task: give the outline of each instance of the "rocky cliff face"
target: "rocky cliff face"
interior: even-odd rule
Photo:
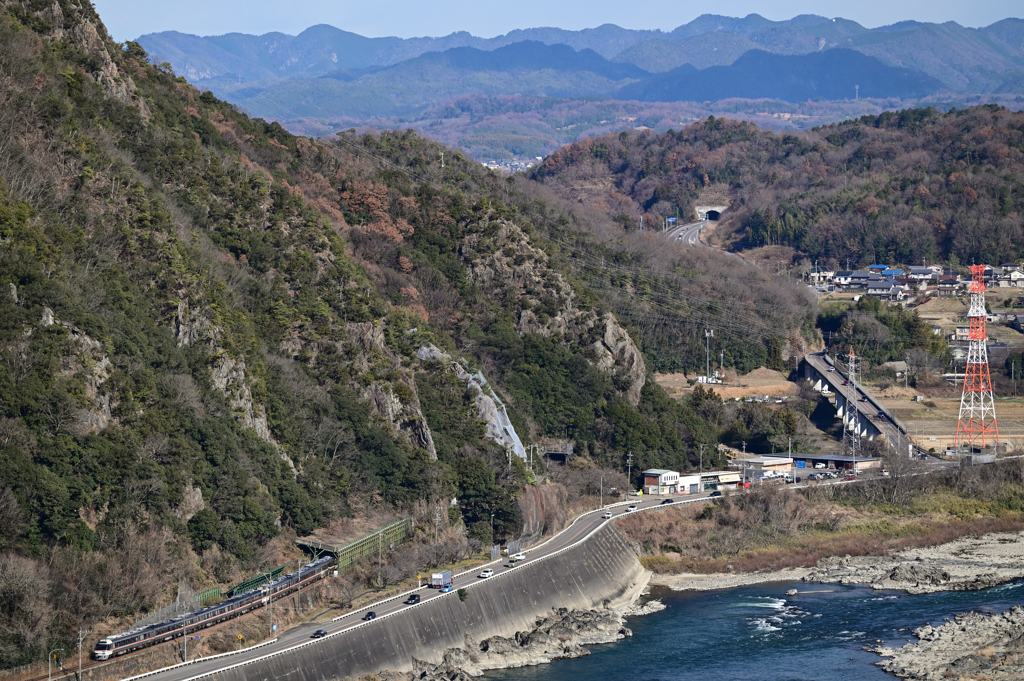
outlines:
[[[555,534],[565,527],[567,520],[566,490],[559,484],[549,484],[545,485],[524,485],[518,502],[522,512],[523,522],[523,532],[522,539],[527,546],[535,543],[545,536]]]
[[[0,7],[14,11],[23,17],[31,19],[43,37],[52,40],[61,40],[94,58],[90,75],[103,88],[106,95],[126,103],[133,103],[148,111],[148,107],[134,97],[136,88],[131,76],[118,68],[107,49],[106,42],[106,32],[90,3],[83,5],[80,0],[54,1],[49,5],[29,0],[0,0]]]
[[[457,375],[460,380],[466,382],[468,388],[473,392],[479,419],[486,426],[486,437],[506,449],[510,449],[521,458],[525,458],[526,454],[524,446],[509,418],[504,405],[499,397],[490,388],[486,379],[481,373],[469,374],[459,362],[453,361],[450,355],[442,352],[434,345],[420,347],[416,356],[421,362],[441,364]]]
[[[517,330],[520,334],[535,333],[550,337],[557,334],[569,341],[574,341],[590,349],[590,362],[615,378],[618,391],[634,406],[638,405],[646,377],[646,366],[641,353],[628,334],[611,314],[600,316],[593,310],[582,307],[576,292],[560,273],[551,268],[548,255],[531,243],[528,236],[514,223],[504,219],[481,225],[479,231],[466,237],[459,252],[466,263],[470,280],[518,314]]]
[[[73,403],[55,404],[51,407],[50,416],[55,433],[67,428],[81,434],[103,430],[114,421],[111,410],[112,404],[111,397],[103,388],[110,376],[111,364],[106,347],[73,324],[58,319],[48,307],[44,307],[39,326],[25,329],[22,341],[10,347],[13,363],[27,368],[40,358],[31,356],[30,345],[35,334],[50,327],[56,327],[64,332],[67,340],[63,345],[60,360],[61,368],[57,375],[73,384],[78,383],[82,388],[80,398]]]

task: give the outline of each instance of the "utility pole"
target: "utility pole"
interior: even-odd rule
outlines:
[[[601,474],[600,495],[600,506],[603,510],[604,503],[603,505],[603,473]]]
[[[703,455],[705,447],[705,444],[701,443],[700,446],[700,454],[699,475],[700,473],[699,482],[699,489],[702,493],[704,491],[703,478],[702,476],[703,472]]]
[[[706,383],[710,383],[710,369],[709,356],[710,338],[713,337],[714,330],[705,329],[706,345],[706,373],[705,375]]]
[[[82,681],[82,675],[81,677],[82,667],[82,649],[84,637],[84,633],[83,629],[80,624],[79,630],[78,643],[79,658],[78,681]]]
[[[628,472],[627,472],[629,487],[628,491],[632,491],[631,464],[632,466],[633,456],[631,450],[628,454],[627,459]]]
[[[445,167],[444,158],[444,152],[442,149],[440,152],[440,156],[442,171]]]

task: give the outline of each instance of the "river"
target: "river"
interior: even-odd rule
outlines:
[[[686,680],[819,681],[834,679],[845,681],[893,679],[873,664],[882,658],[861,648],[880,640],[894,647],[913,639],[910,631],[928,622],[940,625],[945,617],[971,610],[999,612],[1024,603],[1024,581],[973,592],[948,592],[913,596],[898,592],[879,592],[863,587],[783,582],[710,592],[677,592],[656,588],[651,595],[665,602],[666,610],[627,620],[635,636],[617,643],[590,647],[591,656],[531,667],[488,672],[483,678],[492,681],[668,681]],[[802,592],[789,598],[785,592],[795,587]]]

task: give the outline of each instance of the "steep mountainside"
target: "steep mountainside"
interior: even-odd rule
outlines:
[[[822,264],[861,266],[875,263],[1006,262],[1024,257],[1024,222],[1020,208],[1024,203],[1021,169],[1024,165],[1024,116],[991,105],[941,114],[930,108],[867,117],[796,134],[777,135],[744,123],[715,118],[661,135],[623,133],[578,143],[553,153],[535,173],[538,179],[572,197],[589,187],[592,199],[615,200],[615,212],[645,212],[648,225],[679,212],[688,216],[706,188],[715,188],[720,200],[731,204],[715,233],[736,248],[782,245],[797,248],[796,257],[819,258]]]
[[[599,215],[578,212],[524,180],[500,178],[458,154],[410,133],[312,140],[252,118],[149,61],[141,45],[112,43],[90,3],[2,0],[0,16],[0,515],[0,667],[40,660],[53,648],[74,649],[78,626],[126,626],[131,617],[162,603],[180,578],[197,587],[225,584],[268,568],[291,538],[343,518],[434,517],[432,505],[459,500],[446,516],[468,552],[483,543],[536,532],[536,518],[524,529],[516,496],[530,475],[481,416],[502,400],[521,440],[567,435],[576,440],[579,466],[624,467],[625,451],[645,464],[687,468],[700,442],[712,449],[717,437],[689,405],[671,401],[649,378],[646,358],[603,300],[580,283],[563,249],[600,248],[587,229],[614,224]],[[431,565],[407,565],[399,579]]]

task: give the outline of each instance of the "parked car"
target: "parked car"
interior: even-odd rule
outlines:
[[[494,569],[489,568],[484,570],[478,575],[478,578],[488,578],[494,575]]]
[[[814,468],[817,469],[822,469],[826,468],[826,464],[824,463],[819,462],[819,463],[814,464]]]
[[[321,638],[327,636],[327,631],[322,629],[316,631],[312,634],[312,638]]]
[[[376,613],[373,611],[369,611],[361,618],[365,621],[369,621],[372,620],[376,618]]]
[[[666,499],[661,502],[662,505],[668,504],[672,504],[676,501],[674,499],[668,498],[670,499]]]
[[[420,602],[421,598],[420,594],[412,594],[406,599],[405,603],[410,605],[415,604]]]
[[[608,519],[612,518],[613,516],[613,512],[611,511],[607,511],[603,514],[603,518]]]
[[[628,512],[632,512],[637,510],[638,506],[635,504],[628,506]]]

